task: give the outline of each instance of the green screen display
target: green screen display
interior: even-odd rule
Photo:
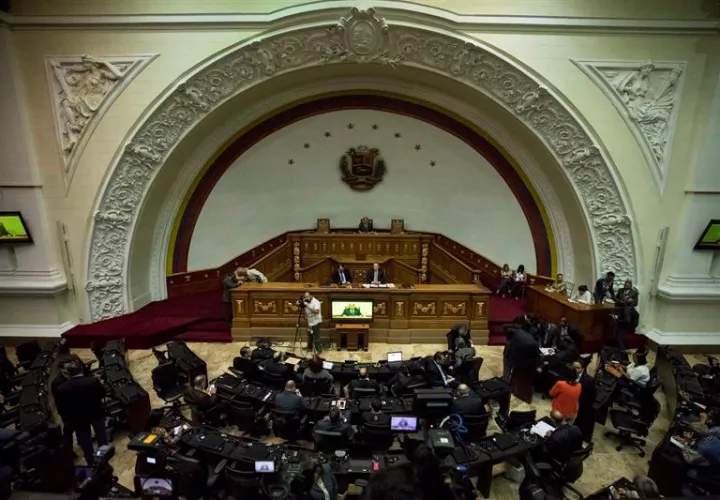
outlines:
[[[710,222],[701,235],[695,246],[695,249],[720,250],[720,219],[715,219]]]
[[[32,239],[21,215],[19,212],[2,212],[0,215],[0,242],[25,243],[32,242]]]

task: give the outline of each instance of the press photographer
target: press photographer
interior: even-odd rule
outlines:
[[[305,292],[304,297],[298,301],[298,305],[304,310],[308,326],[307,350],[310,351],[314,347],[316,354],[322,352],[322,344],[320,340],[320,328],[322,323],[321,306],[320,302],[309,292]]]

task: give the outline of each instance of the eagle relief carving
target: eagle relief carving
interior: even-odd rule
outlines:
[[[434,316],[436,313],[436,307],[434,302],[432,302],[425,304],[420,303],[416,302],[413,306],[413,315],[417,316],[418,315],[430,315]]]
[[[341,179],[352,189],[356,191],[368,191],[374,187],[383,180],[386,172],[386,166],[385,162],[380,155],[379,149],[365,146],[359,146],[356,148],[349,148],[340,160],[339,167],[342,175]]]
[[[254,313],[276,314],[277,310],[276,302],[274,301],[263,302],[257,299],[254,303]]]
[[[386,303],[384,302],[378,302],[374,304],[373,309],[373,313],[376,315],[386,316]]]
[[[284,302],[284,314],[297,313],[299,312],[299,308],[297,304],[293,301],[289,301],[287,300],[285,301]]]
[[[466,313],[466,302],[460,302],[456,303],[444,302],[444,310],[443,315],[447,316],[450,315],[460,315],[464,316]]]

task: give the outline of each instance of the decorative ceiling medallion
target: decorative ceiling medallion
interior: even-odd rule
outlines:
[[[46,57],[46,64],[62,165],[62,176],[67,193],[80,157],[89,138],[102,117],[122,91],[158,54],[149,55],[93,57],[87,55]]]
[[[380,156],[380,151],[376,148],[369,148],[366,146],[360,146],[356,148],[349,148],[345,154],[340,159],[339,167],[342,174],[342,181],[346,183],[352,189],[356,191],[368,191],[383,180],[386,170],[386,165],[384,160]]]
[[[641,148],[650,168],[659,192],[663,192],[670,157],[681,90],[682,78],[685,67],[685,62],[624,61],[586,60],[572,60],[576,65],[599,87],[621,115]]]

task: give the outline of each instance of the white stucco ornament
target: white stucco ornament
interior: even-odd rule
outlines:
[[[66,191],[69,186],[83,148],[102,116],[119,94],[156,55],[93,57],[86,55],[77,56],[46,57],[46,64],[53,104],[53,110],[62,165],[62,173]]]
[[[623,118],[642,150],[650,167],[660,193],[664,191],[665,182],[674,134],[678,103],[680,99],[682,77],[685,67],[684,62],[624,61],[601,61],[575,60],[574,62],[603,92],[610,100]]]
[[[609,165],[587,129],[575,116],[572,110],[522,68],[492,51],[452,33],[405,25],[389,25],[371,9],[364,11],[353,9],[349,16],[324,26],[313,25],[271,35],[240,47],[235,47],[198,70],[158,104],[140,125],[110,174],[107,186],[101,196],[93,226],[86,285],[93,321],[123,314],[127,309],[127,272],[133,228],[147,192],[159,168],[187,132],[218,106],[250,87],[284,73],[329,64],[370,63],[394,66],[405,65],[448,76],[492,98],[523,123],[541,139],[562,166],[584,209],[592,235],[598,273],[613,270],[619,278],[635,278],[636,258],[629,213]]]

